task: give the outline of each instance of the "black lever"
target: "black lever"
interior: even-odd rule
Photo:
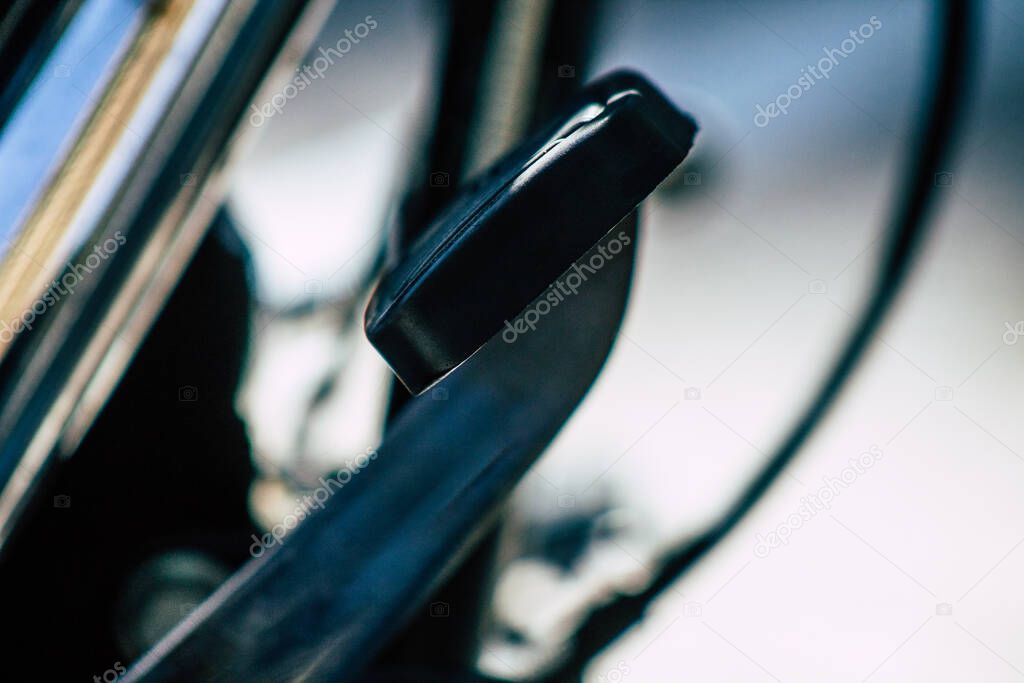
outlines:
[[[512,321],[657,187],[683,160],[692,145],[697,125],[673,106],[652,84],[638,74],[619,70],[587,86],[558,121],[525,143],[481,178],[472,182],[398,262],[386,271],[365,311],[366,335],[410,391],[418,395],[463,362],[500,331],[512,339],[528,322]],[[564,286],[548,306],[566,294]]]
[[[241,570],[130,669],[123,683],[171,683],[184,680],[266,681],[303,680],[353,681],[394,632],[413,617],[487,530],[511,491],[566,421],[598,375],[613,344],[626,304],[637,238],[634,207],[680,162],[691,142],[695,126],[638,75],[619,73],[595,83],[567,116],[467,190],[384,279],[368,311],[379,347],[407,383],[422,388],[461,363],[444,381],[445,402],[426,395],[412,399],[391,424],[371,463],[285,538]],[[541,325],[512,344],[486,342],[594,244],[614,226],[623,251],[590,276],[585,287],[550,311]]]

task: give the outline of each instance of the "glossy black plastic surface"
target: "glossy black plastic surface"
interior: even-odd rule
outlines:
[[[557,121],[518,148],[484,176],[471,183],[403,257],[385,273],[365,313],[367,336],[409,390],[419,394],[468,358],[511,321],[627,215],[681,163],[691,147],[697,126],[642,76],[631,72],[615,72],[589,85]]]

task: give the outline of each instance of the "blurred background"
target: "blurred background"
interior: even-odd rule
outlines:
[[[685,166],[643,206],[639,264],[624,328],[604,373],[578,411],[517,491],[499,580],[480,666],[497,677],[522,678],[552,654],[566,623],[604,592],[643,583],[658,549],[702,528],[744,483],[804,405],[859,309],[879,257],[883,219],[892,203],[922,92],[927,20],[922,2],[608,2],[599,17],[593,66],[572,76],[581,79],[624,65],[647,75],[702,126]],[[1024,362],[1014,328],[1024,316],[1024,229],[1019,198],[1024,10],[1013,2],[984,2],[983,52],[956,165],[942,178],[935,230],[897,310],[831,416],[766,500],[732,536],[592,667],[590,680],[616,680],[615,671],[641,681],[821,680],[1018,680],[1024,669],[1024,592],[1013,577],[1024,568],[1024,432],[1020,424]],[[371,13],[380,25],[345,60],[274,116],[237,175],[230,200],[253,258],[254,286],[266,316],[312,298],[324,301],[318,313],[266,322],[250,339],[250,363],[238,404],[258,455],[287,468],[302,428],[312,457],[348,457],[375,440],[389,374],[355,326],[339,347],[334,333],[338,306],[364,278],[394,199],[394,173],[405,166],[422,126],[443,18],[432,3],[377,4],[341,2],[321,36],[322,44]],[[765,122],[755,116],[862,25],[872,22],[877,29],[781,114]],[[880,454],[824,508],[807,503],[870,448]],[[543,555],[528,539],[560,534],[591,534],[570,561]],[[325,367],[345,378],[312,420],[299,407],[318,391]],[[766,554],[762,539],[788,525],[792,536]],[[589,532],[573,528],[574,518],[601,518]]]
[[[930,3],[917,0],[853,2],[608,0],[564,5],[558,21],[584,24],[594,52],[579,63],[545,63],[544,81],[579,85],[613,68],[630,67],[645,75],[701,126],[689,159],[642,205],[638,259],[625,322],[606,367],[580,407],[516,490],[491,548],[495,555],[476,666],[493,679],[529,680],[558,660],[575,625],[613,594],[636,592],[652,579],[661,553],[707,528],[761,465],[808,401],[849,330],[874,278],[925,90]],[[586,681],[1016,681],[1024,676],[1024,566],[1024,342],[1024,199],[1018,191],[1024,147],[1024,6],[1007,0],[985,0],[967,123],[953,164],[934,178],[939,199],[930,236],[893,314],[827,420],[752,515],[587,669]],[[397,221],[429,202],[410,188],[443,191],[484,168],[529,128],[513,96],[534,86],[516,65],[535,58],[525,40],[558,1],[484,3],[497,30],[479,60],[460,61],[444,48],[461,15],[472,25],[472,3],[354,1],[326,3],[318,32],[281,78],[303,79],[302,90],[276,88],[245,111],[244,142],[222,187],[227,204],[175,296],[210,301],[210,326],[174,343],[147,342],[123,384],[174,420],[160,427],[172,451],[235,453],[224,467],[252,485],[223,494],[199,487],[192,533],[212,507],[246,504],[206,540],[233,551],[160,555],[133,546],[126,590],[110,612],[129,627],[114,637],[120,652],[139,655],[245,560],[249,534],[269,531],[319,478],[378,445],[395,404],[392,374],[362,333],[362,313]],[[424,166],[423,144],[436,122],[440,73],[478,68],[486,88],[462,161],[449,167]],[[152,442],[154,424],[133,424],[140,403],[115,397],[81,446],[91,462],[116,467],[119,447]],[[99,476],[71,472],[52,488],[73,507],[96,493]],[[173,299],[152,332],[199,327]],[[347,35],[351,48],[322,70],[315,61]],[[160,579],[175,586],[163,607],[152,603]],[[435,602],[430,616],[445,619],[448,602]],[[821,77],[811,71],[831,55],[832,67]],[[90,660],[96,673],[114,661]]]

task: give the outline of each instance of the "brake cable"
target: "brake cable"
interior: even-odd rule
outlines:
[[[953,143],[962,121],[977,26],[976,9],[971,0],[950,0],[935,7],[935,37],[932,56],[935,79],[931,87],[931,101],[925,108],[919,127],[917,147],[909,165],[902,200],[898,200],[891,221],[889,245],[863,314],[816,395],[773,455],[711,528],[664,555],[662,567],[651,584],[640,594],[619,597],[591,613],[575,632],[575,646],[570,656],[541,680],[545,683],[564,683],[580,681],[587,662],[643,618],[646,609],[689,569],[729,534],[758,502],[792,460],[834,404],[843,386],[858,366],[911,270],[914,256],[925,234],[935,197],[936,176],[944,170],[943,164],[952,157]]]

